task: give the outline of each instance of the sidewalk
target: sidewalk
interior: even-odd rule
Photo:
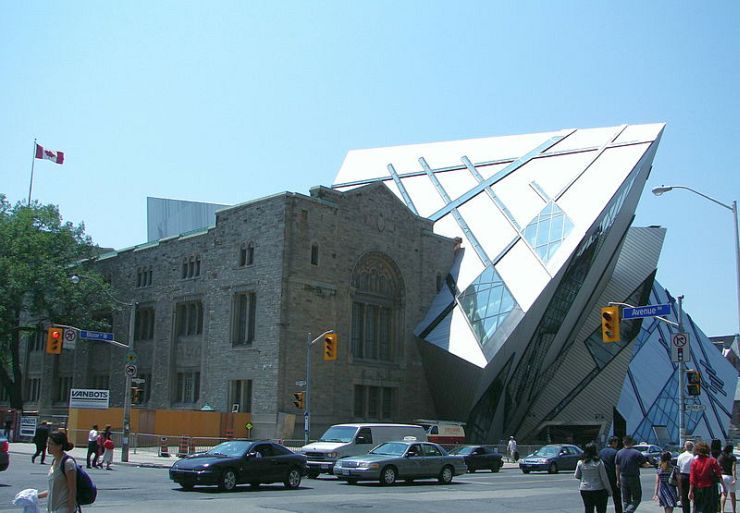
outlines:
[[[169,468],[178,458],[173,456],[169,457],[159,457],[156,450],[152,451],[145,449],[129,450],[129,461],[125,463],[120,461],[121,455],[121,450],[117,447],[114,451],[112,466],[121,465],[144,467]],[[10,444],[9,451],[11,455],[15,454],[19,457],[27,457],[29,461],[36,451],[34,443],[14,442]],[[67,453],[83,466],[86,464],[87,447],[76,447]],[[50,464],[52,458],[47,454],[46,464]],[[37,464],[41,459],[37,458]]]

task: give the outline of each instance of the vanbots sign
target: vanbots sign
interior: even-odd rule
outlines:
[[[109,406],[109,390],[79,389],[71,389],[69,408],[88,408],[107,409]]]

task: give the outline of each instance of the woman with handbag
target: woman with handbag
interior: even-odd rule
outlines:
[[[664,451],[661,455],[660,462],[658,466],[656,477],[655,494],[653,499],[658,501],[660,506],[664,508],[665,513],[672,513],[678,502],[678,494],[677,490],[679,475],[678,469],[671,464],[672,454],[668,451]]]
[[[717,489],[716,484],[718,481],[722,484],[723,493],[726,493],[726,488],[724,483],[721,479],[721,469],[716,459],[709,455],[709,445],[705,442],[698,442],[695,446],[696,458],[691,462],[689,479],[690,485],[688,497],[692,501],[694,506],[693,513],[715,513],[718,505]]]

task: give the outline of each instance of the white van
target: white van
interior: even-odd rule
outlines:
[[[419,423],[425,430],[429,441],[447,446],[465,444],[464,422],[434,420],[416,419],[414,421]]]
[[[368,423],[359,423],[355,424],[340,424],[331,426],[317,441],[301,448],[299,452],[306,456],[308,467],[308,477],[314,478],[321,473],[332,473],[335,461],[342,457],[365,454],[380,443],[407,439],[411,437],[420,441],[427,441],[427,437],[423,427],[416,425]]]

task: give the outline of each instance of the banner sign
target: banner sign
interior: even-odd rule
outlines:
[[[70,408],[104,409],[109,408],[109,404],[110,394],[109,390],[81,389],[71,389],[69,405]]]
[[[37,425],[37,416],[22,416],[20,420],[20,426],[19,433],[21,437],[33,437],[35,433]]]

